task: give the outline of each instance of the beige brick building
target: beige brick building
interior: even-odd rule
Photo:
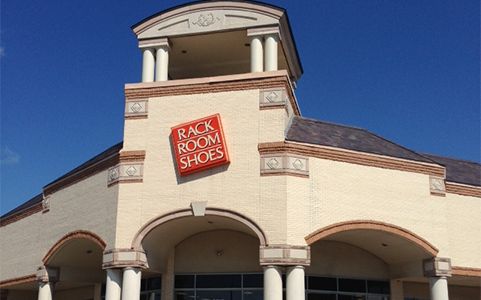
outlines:
[[[481,265],[481,166],[476,163],[417,153],[361,129],[302,118],[295,95],[295,87],[303,72],[285,10],[277,7],[246,1],[210,1],[194,3],[158,13],[133,26],[143,58],[142,83],[125,84],[125,107],[124,140],[45,186],[43,192],[0,218],[0,277],[1,299],[79,300],[196,299],[252,300],[387,299],[434,299],[469,300],[480,299]],[[205,117],[219,118],[188,123]]]

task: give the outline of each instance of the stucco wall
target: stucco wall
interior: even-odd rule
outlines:
[[[54,193],[50,198],[50,210],[45,213],[40,212],[0,228],[1,239],[0,248],[1,257],[0,280],[19,277],[36,273],[36,268],[42,264],[42,259],[53,245],[68,233],[78,230],[85,230],[90,231],[98,235],[108,244],[113,245],[115,231],[117,188],[107,188],[107,172],[103,171],[82,181]]]
[[[175,274],[188,273],[199,273],[252,272],[263,272],[258,263],[259,259],[259,243],[257,239],[246,234],[234,231],[216,230],[197,234],[181,242],[175,249]]]
[[[356,278],[382,280],[389,279],[389,274],[388,265],[377,257],[370,253],[359,248],[344,243],[329,241],[322,241],[312,246],[311,251],[311,257],[312,261],[310,266],[306,268],[306,274],[311,275],[350,278]]]

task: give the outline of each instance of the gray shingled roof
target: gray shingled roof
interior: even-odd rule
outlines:
[[[456,159],[438,156],[430,154],[422,154],[425,156],[435,161],[439,164],[445,166],[446,170],[446,177],[447,181],[477,186],[481,186],[481,164],[474,162]]]
[[[316,120],[299,117],[294,117],[286,136],[286,140],[311,144],[327,146],[399,158],[442,165],[446,167],[447,177],[448,181],[472,185],[481,186],[481,165],[478,163],[425,154],[420,154],[378,136],[364,129],[335,124]]]
[[[0,217],[2,219],[9,216],[19,213],[22,211],[35,205],[42,202],[43,200],[43,195],[44,194],[40,193],[29,200],[20,205],[6,213]]]
[[[357,128],[298,117],[295,117],[292,121],[291,125],[287,133],[286,140],[305,143],[334,147],[357,151],[388,156],[417,161],[431,163],[435,163],[430,159],[415,152],[378,136],[364,129]]]

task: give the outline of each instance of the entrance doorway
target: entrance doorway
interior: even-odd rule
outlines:
[[[249,273],[245,274],[184,274],[175,276],[175,300],[190,300],[194,299],[205,300],[263,300],[263,274],[259,273]]]

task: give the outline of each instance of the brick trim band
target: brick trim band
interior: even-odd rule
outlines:
[[[36,282],[37,281],[37,277],[36,274],[30,274],[32,275],[28,275],[20,277],[0,281],[0,288],[5,288],[7,287],[16,285],[21,284]]]
[[[44,203],[40,202],[28,208],[27,208],[7,217],[0,219],[0,227],[2,227],[20,220],[36,213],[43,211],[43,204]]]
[[[300,115],[300,113],[295,96],[294,96],[287,72],[283,71],[276,71],[274,72],[265,72],[253,75],[252,73],[234,75],[210,77],[194,79],[176,80],[162,82],[133,84],[129,84],[125,85],[125,95],[126,101],[131,101],[135,99],[143,99],[155,97],[195,94],[211,93],[233,91],[259,89],[270,89],[275,88],[284,89],[293,108],[295,115]]]
[[[134,151],[123,151],[119,153],[119,161],[122,162],[133,162],[144,161],[146,152],[144,151],[146,150],[138,150]]]
[[[481,198],[481,187],[476,186],[472,186],[454,183],[452,182],[447,182],[446,185],[446,192],[448,193],[461,195],[465,196],[469,196]]]
[[[471,268],[467,267],[453,266],[452,269],[452,275],[455,276],[460,276],[477,277],[481,278],[481,268]]]
[[[342,222],[330,225],[320,229],[312,233],[305,237],[307,244],[311,245],[316,242],[327,237],[341,232],[353,230],[372,230],[381,231],[393,234],[411,242],[423,250],[430,255],[434,257],[438,254],[438,249],[423,238],[416,234],[406,229],[395,225],[377,221],[369,220],[356,220],[352,221]]]
[[[54,254],[58,251],[67,243],[72,240],[77,239],[85,239],[89,240],[93,242],[103,250],[106,248],[106,244],[99,236],[94,233],[87,231],[80,230],[78,231],[74,231],[69,233],[64,236],[52,246],[42,260],[42,261],[46,266]]]
[[[436,176],[440,176],[444,178],[445,174],[445,168],[437,165],[417,162],[384,156],[354,151],[315,145],[307,145],[290,142],[280,141],[282,142],[277,142],[259,143],[258,148],[260,154],[265,154],[280,153],[284,152],[312,157],[356,164],[367,166],[404,171],[412,172]]]

